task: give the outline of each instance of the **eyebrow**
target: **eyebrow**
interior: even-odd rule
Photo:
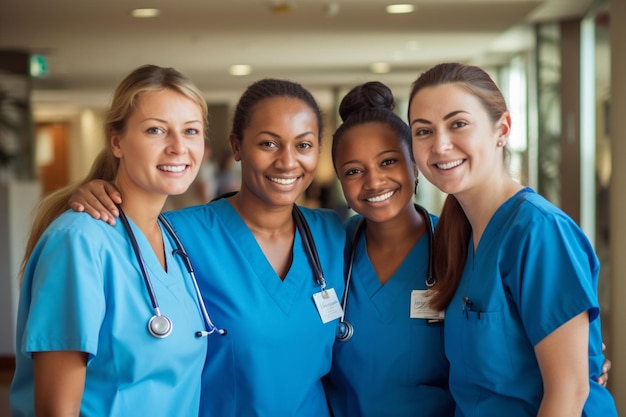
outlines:
[[[396,150],[390,149],[388,150],[384,150],[375,155],[376,158],[383,156],[386,154],[396,154],[401,153]],[[353,163],[360,163],[360,161],[358,160],[353,159],[345,162],[341,165],[340,164],[340,168]]]
[[[165,124],[168,124],[168,121],[166,120],[155,117],[148,117],[140,121],[142,123],[148,121],[154,121]],[[199,120],[194,120],[196,119],[184,122],[184,124],[201,123],[199,124],[203,123]]]
[[[276,133],[269,131],[264,130],[258,132],[257,135],[258,136],[262,134],[265,134],[273,137],[278,139],[282,137]],[[295,137],[297,139],[303,139],[307,136],[311,135],[315,137],[316,136],[314,132],[312,131],[307,131],[300,134]]]
[[[468,113],[465,111],[461,110],[457,110],[452,112],[451,112],[444,116],[443,120],[447,120],[461,113]],[[411,126],[416,123],[431,124],[433,123],[428,120],[419,118],[412,120],[411,122]]]

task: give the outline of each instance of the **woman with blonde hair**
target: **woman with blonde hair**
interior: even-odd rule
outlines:
[[[208,341],[197,334],[211,329],[193,274],[187,271],[188,262],[175,235],[159,215],[168,195],[182,194],[193,181],[201,163],[206,131],[207,107],[201,93],[188,78],[174,69],[147,65],[132,71],[117,87],[106,121],[107,146],[97,158],[85,182],[96,178],[114,182],[125,200],[119,207],[122,221],[114,228],[93,220],[88,214],[66,211],[68,198],[77,186],[71,186],[44,198],[33,226],[25,258],[18,312],[16,373],[11,388],[10,399],[12,416],[56,415],[125,416],[135,415],[198,416],[201,375]]]

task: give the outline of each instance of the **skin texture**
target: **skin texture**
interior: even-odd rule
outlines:
[[[176,92],[163,90],[153,93],[145,93],[139,100],[135,112],[129,117],[125,130],[110,137],[110,144],[116,157],[121,160],[115,182],[124,199],[124,211],[142,229],[165,269],[162,237],[157,218],[168,195],[185,192],[195,177],[201,162],[204,146],[202,112],[195,102]],[[35,391],[35,400],[38,416],[78,416],[86,377],[87,353],[75,351],[33,352]]]
[[[474,236],[474,250],[478,246],[485,227],[497,209],[522,187],[508,175],[504,164],[503,147],[507,140],[511,126],[510,116],[506,113],[497,121],[491,121],[481,102],[466,89],[457,84],[445,84],[426,88],[416,94],[410,103],[409,118],[413,136],[414,152],[419,169],[431,182],[443,191],[452,194],[458,199],[470,222]],[[589,323],[586,312],[571,319],[545,338],[534,347],[541,371],[544,387],[544,394],[538,416],[580,416],[589,391],[588,360],[587,356]]]
[[[265,255],[275,271],[281,278],[285,277],[291,265],[291,258],[295,227],[291,215],[293,205],[311,183],[319,160],[320,148],[317,119],[312,109],[302,100],[286,97],[276,97],[262,100],[254,106],[248,126],[243,131],[243,138],[230,137],[234,158],[241,162],[242,183],[240,191],[229,199],[253,233]]]
[[[413,206],[413,200],[417,170],[411,159],[409,150],[404,147],[388,126],[382,123],[372,122],[353,127],[343,134],[337,147],[334,164],[346,199],[351,208],[366,218],[366,238],[368,255],[376,271],[380,282],[384,284],[395,272],[424,231],[424,222]]]

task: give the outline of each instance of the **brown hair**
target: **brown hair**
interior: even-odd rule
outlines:
[[[444,310],[450,302],[460,282],[465,264],[469,246],[469,239],[471,235],[471,225],[457,199],[452,195],[448,195],[445,202],[435,231],[433,251],[434,259],[433,269],[437,282],[433,288],[433,294],[429,300],[433,309]],[[412,100],[416,94],[424,88],[453,83],[462,86],[479,100],[488,114],[491,121],[495,124],[507,111],[506,102],[501,92],[495,83],[485,71],[479,67],[457,63],[444,63],[435,66],[420,75],[413,84],[409,100],[409,115]]]
[[[136,109],[137,103],[143,94],[168,89],[180,93],[196,103],[201,109],[205,126],[204,132],[206,141],[208,117],[208,110],[206,102],[201,92],[190,79],[175,69],[162,67],[154,65],[143,65],[128,74],[116,88],[105,122],[105,132],[107,140],[114,134],[124,131],[128,119]],[[72,194],[82,185],[94,179],[113,181],[117,173],[119,161],[113,154],[111,147],[108,143],[95,159],[87,176],[80,182],[66,186],[48,195],[37,205],[35,215],[26,246],[25,254],[20,269],[20,281],[23,276],[28,261],[36,244],[47,227],[59,216],[69,208],[68,201]]]

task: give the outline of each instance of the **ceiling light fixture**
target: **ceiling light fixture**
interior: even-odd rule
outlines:
[[[409,4],[392,4],[387,6],[386,7],[386,12],[390,14],[403,14],[412,13],[415,9],[413,5]]]
[[[373,63],[370,67],[371,72],[378,74],[383,74],[388,73],[391,71],[391,67],[389,63],[385,62],[376,62],[378,63]]]
[[[232,65],[229,70],[229,73],[234,76],[245,76],[250,74],[252,70],[250,65],[242,64],[235,64],[237,65]]]
[[[161,13],[160,9],[152,8],[138,8],[140,9],[135,9],[131,11],[131,16],[137,18],[152,18],[157,16]]]
[[[293,9],[293,5],[288,1],[276,1],[270,5],[270,10],[273,14],[280,15],[285,15],[291,13]]]

